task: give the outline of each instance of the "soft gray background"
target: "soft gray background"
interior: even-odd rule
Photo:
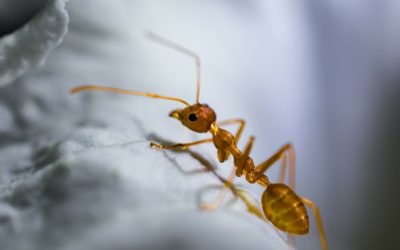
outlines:
[[[71,34],[66,39],[77,46],[70,55],[51,59],[54,68],[86,70],[78,58],[101,51],[106,59],[99,58],[98,63],[102,70],[87,72],[87,77],[75,77],[76,84],[92,83],[92,79],[101,79],[103,84],[142,90],[151,90],[192,100],[194,96],[194,71],[192,61],[174,52],[145,41],[141,34],[144,29],[153,30],[198,52],[203,59],[202,100],[215,108],[220,118],[241,117],[248,121],[244,137],[254,133],[257,137],[253,153],[256,163],[264,160],[286,141],[294,142],[298,159],[297,192],[315,201],[321,208],[331,249],[375,249],[379,248],[394,249],[397,229],[400,222],[397,179],[400,171],[396,159],[399,148],[399,94],[400,32],[398,28],[400,5],[397,1],[232,1],[117,1],[112,3],[87,1],[83,2],[71,1],[69,5],[80,11],[71,15],[72,24],[78,31],[81,26],[92,27],[98,36],[85,40],[85,34]],[[158,123],[162,119],[175,124],[159,114],[166,114],[174,105],[149,101],[139,108]],[[313,229],[310,236],[296,239],[298,249],[319,249],[317,233]],[[185,139],[179,135],[180,127],[176,126],[164,137],[173,140]],[[74,85],[68,81],[55,83],[65,85],[65,90]],[[105,34],[97,27],[103,27],[114,32]],[[120,64],[110,60],[110,56],[120,60]],[[65,63],[70,56],[74,63]],[[220,167],[229,170],[229,163]],[[272,170],[271,176],[276,176],[277,170]]]

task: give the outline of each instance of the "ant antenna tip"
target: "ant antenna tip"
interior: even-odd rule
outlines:
[[[78,92],[78,91],[77,87],[70,89],[69,93],[70,91],[70,94],[74,94]]]

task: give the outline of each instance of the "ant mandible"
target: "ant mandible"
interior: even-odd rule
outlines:
[[[182,99],[150,93],[100,86],[79,86],[70,90],[72,94],[84,91],[99,91],[142,96],[175,101],[185,104],[185,108],[172,111],[169,115],[178,120],[186,127],[195,132],[202,133],[210,132],[213,137],[188,143],[182,143],[170,145],[163,145],[152,142],[150,147],[160,149],[179,149],[184,150],[195,145],[212,142],[217,150],[218,161],[223,162],[232,155],[234,159],[234,166],[231,173],[225,183],[224,188],[214,203],[202,205],[202,209],[211,210],[217,209],[222,202],[227,189],[232,189],[235,176],[239,177],[244,176],[249,183],[256,183],[265,188],[261,198],[262,209],[265,216],[275,227],[291,235],[304,235],[309,233],[309,219],[305,205],[311,207],[315,216],[321,244],[323,250],[328,249],[319,209],[313,202],[306,198],[298,196],[294,191],[295,187],[295,159],[293,146],[289,144],[284,145],[272,156],[260,164],[256,166],[249,155],[254,141],[254,136],[250,137],[243,151],[237,148],[237,144],[246,123],[243,119],[230,119],[216,123],[216,112],[207,105],[199,102],[200,90],[200,57],[193,52],[175,43],[148,31],[147,37],[156,42],[194,58],[196,65],[197,88],[196,93],[196,102],[192,105]],[[265,173],[272,165],[281,160],[280,174],[278,183],[271,183]],[[239,123],[239,127],[235,135],[219,127],[225,125]],[[289,156],[289,186],[283,184],[287,165],[287,156]],[[257,208],[252,208],[254,214],[261,215]]]

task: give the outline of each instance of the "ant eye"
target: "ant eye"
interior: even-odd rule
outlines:
[[[198,118],[196,114],[192,113],[193,114],[190,114],[188,118],[189,118],[190,121],[196,121]]]

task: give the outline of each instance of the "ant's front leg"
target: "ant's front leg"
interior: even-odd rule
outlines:
[[[181,143],[169,145],[163,145],[153,142],[150,143],[150,147],[158,149],[169,150],[178,150],[176,149],[182,150],[186,150],[190,147],[196,145],[212,142],[214,140],[211,138],[207,139],[205,139],[188,143]]]

